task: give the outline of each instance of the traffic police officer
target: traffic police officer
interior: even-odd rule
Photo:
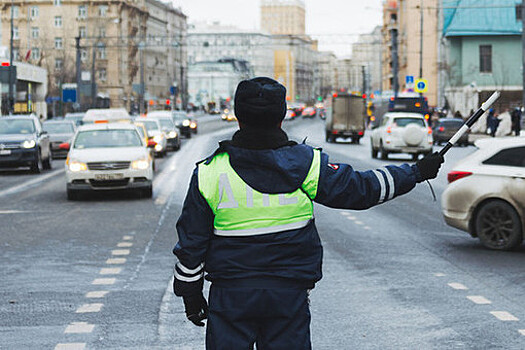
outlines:
[[[413,165],[387,166],[380,169],[360,172],[353,170],[350,165],[329,163],[328,155],[307,145],[290,141],[280,126],[286,112],[286,88],[271,78],[261,77],[243,81],[238,85],[235,96],[235,112],[240,128],[229,141],[222,141],[213,155],[198,164],[193,174],[180,218],[177,223],[178,241],[173,251],[179,260],[175,267],[174,294],[183,297],[187,319],[199,326],[204,326],[203,320],[207,317],[206,349],[252,349],[255,343],[258,350],[273,349],[310,349],[310,313],[308,303],[308,292],[321,278],[322,246],[314,221],[313,202],[340,209],[366,209],[408,192],[419,182],[436,177],[443,158],[436,153],[424,158]],[[202,291],[205,271],[207,280],[211,281],[208,306]]]

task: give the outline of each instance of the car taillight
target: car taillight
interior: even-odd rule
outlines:
[[[363,131],[359,131],[358,134],[359,136],[363,136],[364,134],[364,132]]]
[[[452,171],[448,173],[447,178],[448,182],[451,183],[459,179],[469,176],[473,174],[472,172],[458,171]]]
[[[427,127],[427,130],[428,134],[432,134],[432,128],[431,127]]]
[[[390,134],[391,132],[391,127],[387,127],[386,129],[386,133]]]
[[[438,130],[440,131],[438,132],[444,132],[445,128],[442,126],[441,127],[440,126]]]

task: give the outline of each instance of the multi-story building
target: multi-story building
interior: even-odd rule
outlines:
[[[381,75],[382,40],[381,27],[377,26],[371,33],[360,35],[356,43],[352,44],[352,66],[351,73],[352,89],[366,93],[380,92],[382,90]],[[362,91],[366,83],[366,91]]]
[[[242,30],[236,27],[222,25],[217,22],[212,23],[195,23],[191,25],[188,31],[188,60],[189,64],[205,61],[215,61],[227,58],[245,61],[249,62],[253,76],[273,76],[274,71],[273,58],[272,39],[270,35],[255,31]]]
[[[144,97],[144,92],[149,92],[151,97],[164,97],[173,83],[173,68],[160,68],[161,64],[170,67],[178,60],[184,62],[185,58],[184,53],[175,55],[181,37],[185,40],[185,27],[186,17],[181,11],[153,0],[139,0],[109,1],[81,0],[74,2],[59,0],[14,0],[14,52],[17,58],[46,68],[49,73],[49,96],[60,96],[60,86],[64,83],[71,83],[79,81],[80,105],[74,106],[83,109],[96,105],[100,106],[125,107],[131,110],[139,108]],[[1,6],[2,32],[2,45],[9,46],[11,2],[3,2]],[[80,64],[79,77],[76,76],[76,37],[80,38]],[[173,34],[170,30],[177,30]]]
[[[337,88],[336,81],[336,71],[337,59],[336,55],[332,52],[320,51],[318,54],[318,63],[320,79],[320,95],[323,99],[327,97]]]
[[[261,28],[262,30],[271,34],[282,35],[305,35],[305,15],[306,13],[304,0],[262,0],[261,5]]]

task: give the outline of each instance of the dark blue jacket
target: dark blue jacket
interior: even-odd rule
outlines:
[[[314,221],[301,229],[271,234],[245,237],[227,237],[214,235],[213,225],[214,215],[207,202],[198,189],[198,167],[194,171],[177,227],[179,241],[173,250],[179,261],[175,269],[175,293],[181,296],[194,294],[202,288],[202,277],[206,271],[208,280],[222,285],[264,287],[295,285],[311,289],[321,278],[322,246]],[[360,172],[345,164],[331,164],[327,154],[322,153],[318,190],[314,202],[333,208],[363,210],[409,192],[421,179],[416,165],[388,166],[380,169]],[[299,188],[307,175],[313,156],[313,148],[307,145],[290,143],[278,148],[254,150],[238,147],[226,142],[217,152],[228,152],[232,167],[247,184],[259,192],[268,193],[289,193]]]

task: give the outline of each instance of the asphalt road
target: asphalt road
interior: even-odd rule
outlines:
[[[141,199],[132,194],[113,193],[89,196],[80,201],[66,201],[63,161],[54,161],[54,169],[35,176],[25,171],[0,171],[0,349],[204,349],[204,331],[185,320],[181,299],[173,296],[171,289],[172,271],[175,259],[170,252],[176,241],[175,226],[195,162],[214,151],[219,140],[229,138],[235,130],[235,124],[220,121],[218,116],[200,117],[199,134],[184,141],[181,150],[164,159],[158,160],[153,199]],[[455,162],[475,150],[471,147],[451,149],[439,178],[431,181],[439,200],[434,202],[427,184],[420,184],[409,194],[366,211],[342,211],[316,206],[316,220],[325,250],[323,270],[324,278],[311,293],[313,349],[525,349],[525,315],[523,266],[525,262],[524,248],[511,252],[489,252],[467,234],[445,225],[440,210],[439,198],[446,186],[446,174]],[[309,144],[320,147],[331,156],[332,161],[351,163],[357,171],[410,161],[408,156],[399,155],[385,161],[371,159],[368,138],[359,145],[345,143],[325,144],[322,120],[296,120],[284,124],[291,138],[300,142],[306,137]]]

